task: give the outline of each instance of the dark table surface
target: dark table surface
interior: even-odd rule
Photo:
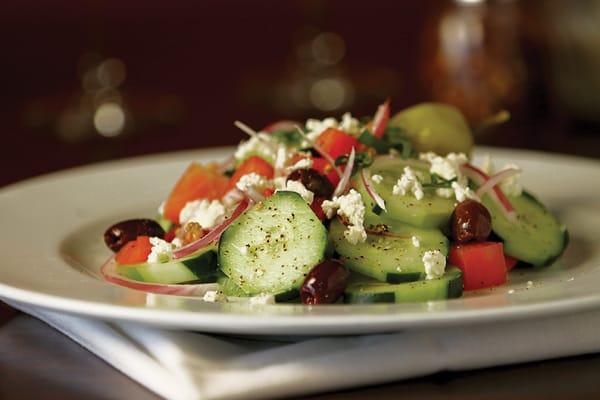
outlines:
[[[160,398],[134,382],[60,333],[34,318],[16,311],[0,302],[0,399],[137,399],[157,399]],[[389,384],[313,396],[305,399],[407,399],[527,399],[600,399],[600,381],[597,374],[600,369],[600,354],[595,354],[519,365],[464,372],[445,372],[422,378]]]

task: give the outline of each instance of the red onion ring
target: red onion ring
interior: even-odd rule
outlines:
[[[251,202],[242,201],[236,208],[231,216],[215,227],[203,237],[178,249],[173,250],[173,259],[179,259],[187,256],[219,239],[224,230],[247,209],[249,208]]]
[[[508,199],[503,192],[498,186],[494,186],[492,191],[489,194],[494,202],[498,204],[504,216],[511,221],[516,220],[516,211]],[[489,176],[479,169],[471,164],[467,163],[462,165],[461,166],[461,170],[466,176],[474,181],[480,187],[484,185],[490,178]]]
[[[370,179],[368,176],[368,169],[361,169],[361,177],[364,185],[368,193],[380,208],[387,212],[385,202],[381,197],[375,190],[371,183]]]
[[[390,113],[390,99],[388,98],[384,103],[379,106],[373,119],[372,133],[375,137],[379,138],[383,137],[385,129],[389,119]]]
[[[514,175],[519,174],[520,170],[516,168],[510,168],[503,170],[496,174],[492,176],[482,185],[478,188],[476,194],[481,197],[501,182],[506,179]]]
[[[286,131],[295,129],[295,127],[299,124],[297,121],[289,120],[281,120],[270,124],[261,130],[264,132],[269,133],[280,130],[284,130]]]
[[[333,197],[338,196],[346,192],[350,179],[354,165],[355,159],[355,151],[354,146],[351,151],[347,162],[345,166],[344,171],[336,188],[333,194]]]
[[[137,281],[126,278],[118,274],[116,268],[117,264],[113,256],[101,267],[100,272],[104,279],[109,282],[114,284],[132,289],[144,291],[159,294],[165,294],[185,296],[203,296],[208,290],[217,290],[219,286],[215,283],[189,284],[162,284]]]

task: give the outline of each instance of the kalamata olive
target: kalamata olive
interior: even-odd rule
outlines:
[[[334,191],[334,189],[330,181],[324,176],[314,169],[299,169],[292,172],[288,177],[289,180],[299,181],[309,190],[315,194],[315,196],[320,197],[330,198]]]
[[[350,272],[340,261],[334,260],[327,260],[314,267],[308,274],[303,284],[300,289],[300,296],[303,304],[323,304],[334,303],[343,293],[346,287]]]
[[[133,219],[131,220],[122,221],[109,227],[104,234],[104,239],[105,243],[112,251],[117,252],[128,242],[134,240],[139,236],[159,237],[163,238],[165,234],[164,230],[156,221],[149,219]]]
[[[478,202],[470,199],[467,199],[456,206],[451,219],[451,230],[454,241],[461,243],[465,243],[471,241],[485,241],[489,236],[491,232],[491,215],[485,206]]]

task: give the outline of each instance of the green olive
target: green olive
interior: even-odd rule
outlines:
[[[461,112],[453,106],[439,103],[422,103],[400,111],[390,119],[388,126],[401,127],[404,133],[412,142],[416,150],[420,152],[426,152],[431,151],[443,155],[454,152],[470,153],[473,147],[473,138],[467,122]]]

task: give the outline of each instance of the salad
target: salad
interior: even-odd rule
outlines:
[[[239,121],[234,124],[249,136],[225,162],[206,164],[191,162],[159,208],[156,219],[132,219],[109,226],[103,238],[114,254],[102,268],[103,276],[112,283],[152,292],[200,296],[206,301],[248,301],[252,303],[301,302],[305,304],[418,302],[460,297],[465,292],[505,284],[509,270],[518,265],[549,266],[566,248],[569,236],[564,226],[520,182],[521,169],[512,163],[497,169],[489,156],[482,165],[474,165],[469,157],[473,144],[472,134],[462,114],[452,106],[435,103],[418,104],[391,116],[389,101],[384,102],[372,117],[358,120],[347,113],[339,119],[276,122],[257,132]]]

